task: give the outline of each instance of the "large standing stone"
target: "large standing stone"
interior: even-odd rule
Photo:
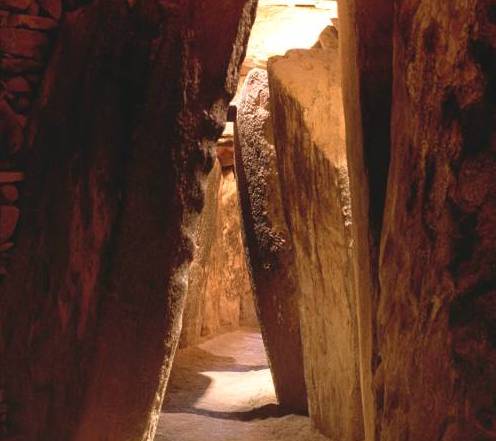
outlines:
[[[261,69],[252,69],[245,80],[238,104],[235,145],[236,174],[242,214],[244,238],[260,324],[271,367],[277,397],[282,406],[301,412],[307,412],[307,398],[304,376],[298,305],[300,290],[298,285],[294,260],[294,252],[286,224],[283,211],[276,155],[273,139],[267,72]]]
[[[187,284],[187,271],[192,254],[190,237],[203,204],[202,183],[212,163],[209,151],[221,132],[229,102],[236,89],[238,71],[255,11],[255,1],[236,0],[230,1],[174,2],[174,9],[167,2],[143,1],[130,8],[126,2],[115,0],[94,0],[85,8],[65,16],[29,128],[26,161],[26,179],[21,199],[22,213],[12,265],[0,292],[0,374],[9,408],[8,429],[25,441],[152,441],[173,357],[177,344]],[[14,29],[10,35],[0,34],[0,45],[25,50],[7,38],[25,29]]]
[[[359,374],[357,313],[353,281],[350,195],[345,145],[345,134],[340,77],[340,66],[336,49],[292,50],[283,57],[275,57],[269,60],[269,78],[275,140],[284,206],[288,227],[295,250],[297,273],[302,294],[301,303],[302,332],[306,378],[310,415],[318,428],[333,439],[345,441],[361,441],[363,437],[363,426]]]
[[[374,375],[380,361],[376,330],[376,314],[379,295],[378,259],[389,161],[392,72],[392,28],[393,0],[339,0],[339,36],[342,76],[344,110],[346,122],[346,140],[353,214],[352,232],[354,247],[353,255],[355,286],[357,301],[360,349],[361,387],[363,403],[365,437],[367,441],[380,441],[380,431],[376,415],[381,413],[381,398],[376,399]]]
[[[391,163],[382,241],[380,274],[381,294],[378,315],[378,333],[382,362],[376,375],[383,409],[378,416],[382,441],[412,440],[467,441],[496,440],[496,122],[496,32],[494,3],[480,0],[470,1],[416,0],[408,2],[398,2],[395,14],[393,111]]]

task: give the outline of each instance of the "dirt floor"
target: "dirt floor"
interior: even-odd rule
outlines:
[[[327,441],[329,440],[313,431],[308,417],[287,414],[277,406],[271,377],[260,333],[253,329],[244,329],[221,335],[205,342],[198,346],[178,351],[155,441]]]

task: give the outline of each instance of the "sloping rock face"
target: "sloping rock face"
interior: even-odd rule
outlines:
[[[383,441],[404,440],[496,440],[496,229],[496,131],[495,127],[496,29],[493,3],[484,1],[446,3],[440,0],[418,0],[398,5],[395,16],[392,154],[382,241],[380,274],[381,298],[377,324],[382,362],[377,373],[378,393],[383,403],[382,413],[378,415]]]
[[[203,204],[202,181],[212,164],[209,149],[222,130],[227,105],[237,86],[238,71],[255,11],[256,1],[216,2],[136,2],[135,6],[121,1],[97,0],[64,18],[35,111],[30,114],[23,158],[26,179],[20,201],[22,215],[17,233],[17,245],[0,292],[0,376],[7,405],[7,430],[27,441],[152,440],[177,340],[186,289],[187,268],[193,252],[189,235],[195,230],[197,215]]]
[[[195,256],[190,270],[187,303],[183,317],[183,328],[181,338],[181,347],[197,344],[203,338],[244,325],[257,326],[257,321],[255,315],[251,289],[241,237],[240,218],[235,176],[232,167],[223,168],[217,159],[215,165],[209,176],[206,189],[205,204],[195,239],[196,249]]]
[[[310,415],[318,428],[333,439],[356,441],[363,439],[362,412],[359,380],[358,335],[355,294],[353,288],[353,281],[350,198],[344,136],[344,122],[338,57],[336,50],[311,49],[290,51],[283,57],[270,58],[268,67],[275,140],[284,206],[288,227],[295,250],[297,273],[302,293],[301,302],[301,316],[305,369]]]
[[[267,71],[260,69],[252,69],[246,78],[238,104],[237,119],[235,134],[235,153],[236,173],[243,223],[244,239],[257,309],[263,337],[267,351],[279,403],[285,407],[301,412],[307,412],[307,400],[304,376],[298,304],[300,295],[300,289],[297,281],[294,252],[284,216],[271,121]]]

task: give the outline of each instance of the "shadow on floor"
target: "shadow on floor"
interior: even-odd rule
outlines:
[[[203,409],[187,408],[189,409],[175,410],[167,409],[167,413],[185,413],[206,416],[211,418],[242,421],[247,422],[257,420],[261,420],[269,418],[275,418],[282,417],[287,415],[294,414],[294,412],[289,411],[276,404],[270,404],[247,411],[237,412],[226,412],[212,411]]]

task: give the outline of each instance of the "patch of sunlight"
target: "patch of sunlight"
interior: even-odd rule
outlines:
[[[267,368],[258,370],[252,370],[244,372],[228,371],[209,371],[201,372],[201,374],[210,379],[210,383],[201,397],[197,399],[193,406],[196,409],[212,411],[228,412],[245,411],[268,404],[275,403],[275,393],[270,370]]]

